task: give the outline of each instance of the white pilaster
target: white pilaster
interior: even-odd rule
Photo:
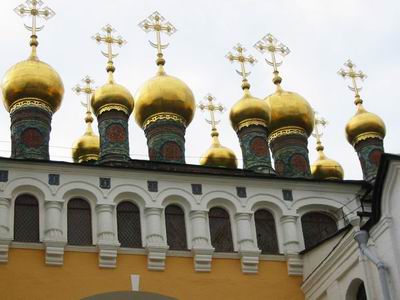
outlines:
[[[261,252],[256,246],[251,230],[251,219],[252,213],[238,213],[235,215],[236,227],[237,225],[238,238],[239,252],[241,259],[242,272],[249,274],[254,274],[258,272],[259,256]]]
[[[10,232],[10,206],[11,200],[7,198],[0,198],[0,263],[6,263],[8,262],[8,258],[9,246],[11,242],[12,238]]]
[[[96,206],[97,220],[97,245],[99,253],[98,259],[99,267],[104,268],[115,268],[117,261],[117,250],[119,245],[116,238],[113,222],[113,218],[114,204],[99,204]]]
[[[146,230],[146,248],[148,255],[148,269],[150,270],[163,271],[165,268],[166,253],[169,248],[161,232],[162,227],[161,224],[161,215],[164,209],[156,207],[151,207],[149,208],[145,208]]]
[[[303,275],[303,262],[299,255],[298,255],[300,247],[299,240],[297,232],[297,225],[298,215],[283,215],[280,220],[284,235],[284,250],[287,257],[288,273],[290,275],[299,275],[299,276]]]
[[[211,270],[212,255],[214,251],[214,249],[211,245],[207,232],[207,216],[208,212],[201,210],[197,210],[195,211],[191,211],[189,215],[191,224],[192,232],[192,252],[194,256],[194,265],[195,271],[200,272],[210,272]]]
[[[65,238],[63,236],[62,224],[61,220],[63,203],[56,201],[45,201],[45,234],[44,241],[46,254],[45,259],[45,263],[48,265],[52,265],[59,266],[63,265],[64,252],[64,248],[66,244]]]

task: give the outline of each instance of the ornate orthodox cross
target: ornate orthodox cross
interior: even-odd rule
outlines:
[[[212,128],[213,133],[215,131],[216,132],[217,130],[216,125],[221,121],[217,121],[215,117],[215,112],[219,111],[221,113],[226,109],[220,104],[216,104],[215,101],[215,97],[213,97],[210,93],[203,98],[209,102],[205,104],[201,102],[198,106],[201,111],[208,111],[210,115],[211,120],[206,119],[206,122],[210,124]]]
[[[348,86],[349,89],[355,93],[355,99],[356,97],[355,103],[356,105],[362,103],[359,92],[363,89],[357,85],[357,79],[361,79],[362,81],[367,78],[367,75],[361,71],[356,71],[355,68],[356,66],[349,58],[344,65],[349,69],[347,71],[341,68],[338,72],[338,75],[342,76],[344,78],[350,78],[352,82],[352,86]]]
[[[91,108],[90,103],[92,94],[96,91],[95,90],[92,86],[92,84],[95,82],[88,76],[87,76],[81,80],[81,81],[86,85],[82,86],[78,84],[72,89],[77,95],[83,94],[82,93],[86,95],[86,101],[81,101],[81,103],[85,108],[86,106],[87,113],[91,113]]]
[[[99,44],[103,43],[107,45],[107,52],[101,51],[101,52],[104,56],[108,58],[108,62],[107,67],[106,69],[110,76],[109,80],[112,81],[112,74],[115,70],[113,59],[118,56],[118,54],[113,52],[113,46],[116,45],[120,47],[122,47],[127,42],[120,36],[116,36],[116,37],[111,34],[115,32],[115,29],[110,25],[108,24],[102,28],[102,31],[106,33],[103,36],[99,33],[95,34],[92,38]]]
[[[290,52],[289,48],[283,44],[278,41],[272,34],[268,34],[259,41],[253,46],[261,53],[269,52],[271,55],[271,60],[265,59],[268,65],[272,66],[274,71],[273,72],[274,76],[273,80],[274,84],[279,85],[283,79],[279,75],[278,67],[283,63],[283,61],[277,62],[276,57],[276,53],[283,57],[289,54]]]
[[[54,16],[55,16],[55,12],[50,8],[46,6],[47,7],[40,8],[43,6],[43,2],[40,0],[27,0],[26,4],[21,4],[13,10],[21,17],[31,17],[31,26],[24,24],[25,28],[31,32],[31,38],[30,45],[32,49],[31,57],[36,57],[36,49],[38,45],[37,37],[36,33],[40,31],[44,28],[44,25],[39,27],[37,25],[37,18],[43,18],[44,20],[48,20]]]
[[[169,22],[160,14],[157,11],[152,14],[146,19],[139,23],[138,26],[142,29],[147,33],[153,31],[156,33],[156,43],[149,41],[151,46],[157,49],[157,65],[164,65],[165,63],[163,56],[162,50],[167,48],[169,45],[169,43],[165,44],[162,44],[161,39],[161,33],[164,33],[170,36],[170,35],[174,34],[177,30],[174,25]]]
[[[322,117],[318,117],[318,116],[317,112],[314,112],[315,117],[314,120],[314,131],[312,135],[316,138],[317,142],[317,149],[318,151],[318,147],[322,146],[321,143],[321,138],[323,135],[322,128],[323,128],[328,124],[327,120]],[[323,150],[322,148],[321,150]]]
[[[246,64],[254,65],[257,61],[252,55],[250,55],[246,57],[244,53],[246,50],[239,42],[237,45],[233,47],[236,53],[234,55],[232,52],[228,52],[226,56],[226,57],[231,63],[236,62],[238,62],[241,68],[241,70],[236,70],[237,73],[241,76],[242,76],[242,88],[244,89],[248,89],[250,88],[250,84],[248,82],[247,77],[252,73],[250,72],[246,72]]]

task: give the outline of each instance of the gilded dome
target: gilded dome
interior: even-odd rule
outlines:
[[[268,126],[270,122],[271,115],[270,108],[267,102],[252,96],[246,88],[243,97],[239,101],[235,103],[230,112],[230,118],[232,126],[236,131],[240,129],[240,125],[247,121],[259,122],[259,124],[266,123],[264,124]]]
[[[365,109],[361,103],[356,106],[358,106],[356,114],[353,116],[347,124],[345,130],[347,139],[350,144],[355,144],[359,140],[369,137],[378,137],[383,139],[385,137],[386,131],[385,125],[383,121],[380,117],[373,113],[369,112]]]
[[[91,99],[91,105],[94,112],[96,116],[100,115],[102,112],[113,109],[118,110],[125,111],[129,116],[132,112],[134,107],[134,100],[132,95],[129,90],[125,88],[125,87],[114,82],[109,82],[96,89]]]
[[[237,159],[235,153],[230,149],[221,145],[218,139],[218,134],[214,133],[213,140],[212,144],[205,154],[203,154],[199,164],[202,165],[212,167],[219,167],[235,169],[237,168]]]
[[[193,118],[195,110],[195,105],[194,96],[190,88],[181,80],[175,77],[167,75],[164,71],[160,71],[157,75],[144,83],[139,89],[135,96],[136,101],[135,106],[135,118],[138,125],[143,128],[147,119],[152,116],[162,113],[167,113],[181,117],[186,122],[186,126],[189,125]]]
[[[318,151],[319,155],[318,159],[311,165],[311,172],[314,179],[329,180],[343,180],[344,175],[344,171],[342,167],[338,162],[327,157],[324,153],[323,149]]]
[[[46,63],[41,61],[35,57],[30,58],[20,62],[10,68],[6,73],[2,83],[3,102],[7,111],[10,111],[13,105],[22,100],[36,100],[49,107],[54,113],[58,110],[61,104],[64,93],[64,87],[61,79],[59,75],[51,66]]]
[[[271,112],[271,119],[269,127],[270,132],[286,127],[299,127],[305,130],[306,134],[310,136],[314,127],[314,113],[312,108],[308,102],[303,97],[296,93],[285,91],[280,88],[274,93],[268,96],[265,100],[269,104]]]
[[[72,156],[74,162],[79,163],[91,161],[95,161],[99,159],[100,146],[100,142],[99,138],[93,131],[90,123],[88,123],[87,128],[85,134],[75,141],[72,148]]]

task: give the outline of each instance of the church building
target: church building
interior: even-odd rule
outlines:
[[[253,46],[271,67],[274,93],[258,98],[252,95],[248,67],[257,61],[240,43],[226,55],[227,61],[238,65],[242,90],[237,102],[228,109],[231,123],[242,151],[243,168],[239,168],[236,154],[222,143],[218,115],[226,109],[209,93],[201,103],[185,82],[169,73],[164,50],[168,45],[164,39],[176,32],[176,27],[156,11],[138,25],[147,33],[155,35],[156,66],[150,66],[156,73],[132,94],[131,89],[118,83],[115,46],[123,46],[125,42],[110,24],[92,38],[105,49],[106,75],[100,87],[94,88],[92,79],[87,75],[73,90],[84,99],[86,114],[78,117],[86,122],[86,130],[72,144],[71,162],[50,160],[49,148],[52,117],[62,106],[65,87],[61,77],[40,55],[37,19],[49,20],[56,13],[39,0],[30,0],[14,9],[18,15],[31,18],[30,55],[6,70],[1,86],[4,105],[10,116],[11,157],[0,157],[0,287],[2,299],[258,299],[290,300],[305,299],[321,300],[400,299],[400,260],[400,219],[400,156],[384,153],[385,124],[381,118],[364,107],[358,82],[366,77],[349,59],[338,73],[350,81],[356,108],[353,116],[344,127],[348,139],[358,156],[364,180],[344,180],[344,171],[339,162],[326,156],[321,133],[327,122],[316,113],[308,101],[296,92],[289,91],[279,71],[280,62],[291,50],[269,33]],[[186,130],[195,117],[197,109],[207,113],[210,130],[210,144],[199,150],[202,154],[199,164],[186,164],[185,147]],[[128,124],[135,121],[147,138],[148,160],[131,159]],[[318,151],[317,161],[310,162],[309,151]],[[309,142],[312,135],[316,140],[316,150]],[[98,130],[92,125],[96,118]]]

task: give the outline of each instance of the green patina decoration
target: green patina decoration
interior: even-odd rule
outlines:
[[[272,167],[270,153],[267,141],[267,128],[260,126],[250,126],[242,129],[238,132],[238,135],[243,157],[243,168],[259,172],[271,174],[275,173]]]
[[[383,140],[376,138],[372,138],[365,140],[361,141],[355,145],[355,149],[358,155],[362,169],[363,175],[364,180],[369,181],[373,180],[376,176],[379,166],[381,156],[384,152]]]
[[[98,124],[100,139],[100,155],[99,164],[116,164],[126,162],[130,160],[129,153],[128,123],[128,117],[125,113],[117,111],[109,111],[101,114],[98,118]]]
[[[270,144],[275,164],[275,171],[277,175],[285,177],[298,178],[311,178],[310,164],[308,154],[307,144],[307,140],[304,136],[292,134],[293,135],[278,137],[274,140]]]
[[[51,127],[51,114],[45,110],[35,107],[22,107],[11,113],[11,139],[12,143],[11,150],[11,158],[20,159],[49,160],[49,142]]]
[[[172,120],[159,120],[145,128],[145,132],[147,140],[148,150],[150,160],[164,162],[185,163],[185,128],[182,124]]]

